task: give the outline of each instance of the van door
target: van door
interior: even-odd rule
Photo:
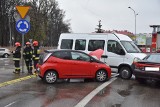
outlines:
[[[105,53],[108,57],[106,61],[108,65],[110,65],[111,68],[113,72],[117,72],[118,70],[118,66],[124,62],[125,55],[120,55],[120,51],[123,49],[119,42],[114,40],[108,40],[107,44],[107,48],[105,52],[107,53]]]

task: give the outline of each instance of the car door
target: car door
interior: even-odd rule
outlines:
[[[71,52],[72,59],[71,70],[72,72],[72,76],[79,77],[86,77],[91,76],[91,71],[93,70],[94,66],[94,64],[90,62],[90,56],[86,54],[79,52]]]
[[[71,66],[70,66],[72,61],[71,60],[71,56],[69,51],[60,51],[56,52],[52,55],[57,58],[55,62],[53,63],[58,63],[56,65],[56,69],[57,69],[59,74],[66,77],[71,75],[72,71],[71,73]]]

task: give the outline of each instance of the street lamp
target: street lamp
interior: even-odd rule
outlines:
[[[135,37],[136,35],[136,16],[138,15],[133,8],[129,7],[127,8],[131,9],[134,13],[135,19]]]

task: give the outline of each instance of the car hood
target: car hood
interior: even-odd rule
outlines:
[[[88,54],[95,58],[99,60],[100,60],[101,57],[104,51],[105,50],[99,49],[96,50],[91,52]]]
[[[131,53],[132,56],[142,59],[148,55],[144,53]]]

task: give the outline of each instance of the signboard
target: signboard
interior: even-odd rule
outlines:
[[[30,8],[29,6],[16,6],[16,8],[18,11],[22,19],[24,19]]]
[[[30,29],[30,23],[26,20],[22,19],[16,22],[16,29],[19,33],[23,34],[27,33]]]
[[[146,35],[140,34],[136,36],[136,39],[137,45],[146,45]]]

